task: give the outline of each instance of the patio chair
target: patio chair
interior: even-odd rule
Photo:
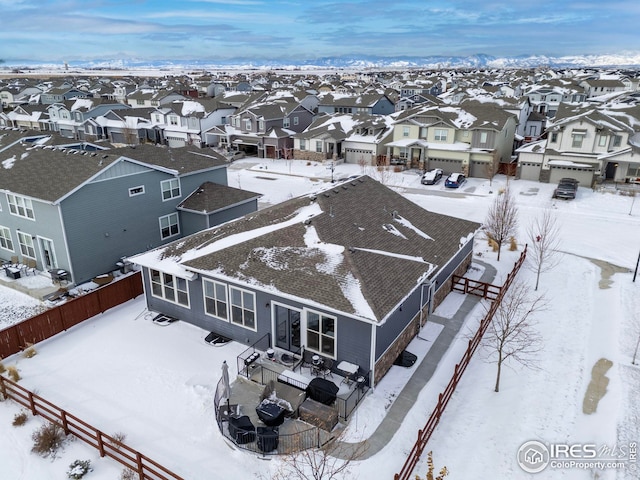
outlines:
[[[26,264],[23,269],[26,276],[27,275],[31,273],[31,274],[36,275],[37,271],[36,269],[37,267],[37,261],[34,259],[27,259]]]
[[[305,349],[303,352],[302,362],[300,366],[301,370],[304,368],[308,368],[311,371],[314,367],[313,359],[314,353],[310,351]]]
[[[20,264],[19,257],[17,256],[11,256],[11,265],[15,267],[18,267]]]
[[[319,373],[323,378],[325,378],[330,375],[333,379],[333,376],[332,369],[334,364],[334,360],[329,358],[325,358],[322,364],[322,367]]]

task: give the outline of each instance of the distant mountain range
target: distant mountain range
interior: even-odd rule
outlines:
[[[122,70],[151,69],[184,70],[249,69],[273,69],[296,70],[329,69],[401,69],[414,68],[437,69],[494,68],[531,68],[545,66],[556,68],[640,68],[640,52],[625,52],[616,54],[600,55],[579,55],[558,57],[541,55],[525,55],[506,57],[500,57],[483,54],[477,54],[469,56],[426,56],[422,57],[408,56],[389,57],[371,56],[355,56],[323,57],[299,61],[283,59],[267,60],[259,60],[240,58],[222,61],[214,60],[156,60],[152,61],[141,59],[81,60],[58,63],[23,60],[8,60],[0,65],[3,69],[69,69]]]

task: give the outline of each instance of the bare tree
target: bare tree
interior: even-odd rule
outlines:
[[[535,357],[542,347],[542,339],[536,329],[535,314],[545,309],[547,305],[543,295],[533,297],[530,293],[530,288],[521,282],[516,281],[511,286],[502,299],[481,342],[487,350],[489,359],[495,358],[497,369],[495,392],[499,392],[501,374],[503,364],[508,361],[514,361],[529,368],[535,368]]]
[[[558,224],[552,210],[547,208],[538,216],[534,219],[527,229],[528,245],[528,250],[527,259],[529,265],[536,275],[536,281],[534,290],[538,290],[540,276],[542,272],[548,271],[556,266],[559,261],[558,249],[560,240],[559,233],[560,233]]]
[[[489,181],[489,185],[492,186],[492,181],[498,170],[499,164],[499,158],[496,151],[494,152],[491,157],[490,161],[485,164],[484,167],[485,172],[488,177]]]
[[[504,192],[498,195],[490,208],[485,221],[484,228],[488,236],[495,241],[498,247],[498,253],[497,260],[500,260],[501,247],[510,237],[516,234],[518,223],[518,210],[509,188],[507,187]]]
[[[276,472],[271,475],[271,480],[330,480],[346,478],[357,478],[351,471],[355,462],[362,459],[368,448],[368,443],[364,441],[356,443],[346,443],[342,441],[342,435],[331,437],[320,448],[303,450],[297,453],[280,457],[281,463]]]

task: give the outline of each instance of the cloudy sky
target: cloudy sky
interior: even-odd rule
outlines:
[[[468,0],[450,1],[438,0],[148,0],[0,0],[0,58],[8,63],[17,59],[39,61],[66,61],[99,59],[182,60],[201,60],[210,61],[236,59],[311,60],[321,57],[363,55],[384,57],[442,55],[469,55],[479,53],[500,56],[535,54],[558,56],[578,54],[608,54],[639,50],[640,38],[637,27],[640,19],[640,3],[636,0],[613,0],[606,2],[591,0],[486,1]]]

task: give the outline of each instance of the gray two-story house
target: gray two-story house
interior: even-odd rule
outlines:
[[[177,207],[208,181],[227,189],[226,161],[217,154],[187,149],[174,150],[150,145],[90,152],[79,147],[65,148],[48,145],[46,136],[19,139],[18,132],[10,132],[0,139],[0,153],[5,160],[2,164],[0,179],[0,258],[8,260],[16,255],[24,265],[28,260],[37,261],[37,269],[44,272],[61,269],[67,272],[68,280],[77,284],[114,270],[122,257],[147,250],[184,236],[182,213]],[[244,198],[241,203],[233,195],[225,206],[220,201],[206,220],[210,222],[218,215],[222,222],[257,209],[257,194],[252,202]],[[183,212],[188,218],[187,232],[192,233],[195,225],[189,212]]]
[[[252,344],[268,336],[270,346],[280,353],[299,358],[303,351],[311,351],[337,363],[343,360],[356,365],[372,384],[377,383],[418,332],[430,312],[451,291],[451,274],[464,274],[471,261],[474,236],[479,227],[477,223],[429,212],[366,175],[282,203],[130,258],[132,262],[142,267],[146,300],[149,309],[187,322],[245,344]]]

